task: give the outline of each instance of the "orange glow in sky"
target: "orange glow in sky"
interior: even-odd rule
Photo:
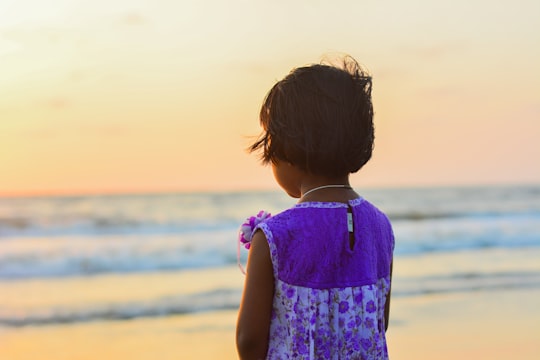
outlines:
[[[325,53],[342,52],[351,54],[373,73],[376,132],[375,158],[351,180],[355,186],[387,186],[522,183],[540,183],[540,71],[539,1],[456,1],[443,3],[430,1],[279,1],[268,2],[228,1],[139,1],[27,0],[0,3],[0,195],[56,193],[277,189],[269,169],[259,166],[256,157],[245,153],[250,137],[259,134],[258,109],[268,89],[293,67],[318,62]]]

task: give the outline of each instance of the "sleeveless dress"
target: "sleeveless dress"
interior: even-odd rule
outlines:
[[[258,225],[265,235],[269,245],[275,283],[267,359],[389,359],[386,345],[384,312],[386,299],[390,288],[390,270],[394,245],[394,238],[389,219],[379,210],[361,197],[347,203],[319,202],[300,203]],[[354,243],[351,249],[347,219],[347,211],[353,212]]]

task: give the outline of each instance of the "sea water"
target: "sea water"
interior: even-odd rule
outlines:
[[[196,193],[0,198],[0,329],[94,321],[123,320],[141,317],[171,316],[206,311],[237,308],[241,294],[242,275],[236,266],[238,228],[245,218],[263,209],[275,214],[293,205],[295,201],[280,192],[232,192],[228,193]],[[361,190],[361,195],[384,211],[392,221],[396,240],[393,297],[429,296],[433,294],[519,288],[540,288],[540,186],[401,188]],[[247,250],[241,249],[241,261],[246,262]]]

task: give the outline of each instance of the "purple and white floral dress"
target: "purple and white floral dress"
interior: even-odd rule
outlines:
[[[357,198],[346,203],[322,202],[301,203],[263,222],[257,226],[266,236],[269,245],[275,281],[275,287],[267,359],[388,359],[385,332],[384,308],[390,286],[390,270],[394,245],[393,232],[388,218],[374,206],[362,198]],[[351,248],[347,220],[348,209],[353,214],[354,242]]]

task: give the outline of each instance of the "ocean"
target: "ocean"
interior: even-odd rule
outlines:
[[[131,319],[175,316],[237,308],[241,297],[243,276],[237,266],[237,244],[238,228],[245,218],[263,209],[275,214],[293,205],[295,201],[280,192],[226,192],[222,193],[193,193],[0,198],[0,327],[5,333],[22,327],[61,326],[85,322],[127,321]],[[393,297],[427,297],[440,294],[540,288],[540,186],[488,186],[482,187],[397,188],[357,190],[363,197],[383,210],[392,221],[396,240]],[[245,263],[247,251],[242,248],[241,261]]]

